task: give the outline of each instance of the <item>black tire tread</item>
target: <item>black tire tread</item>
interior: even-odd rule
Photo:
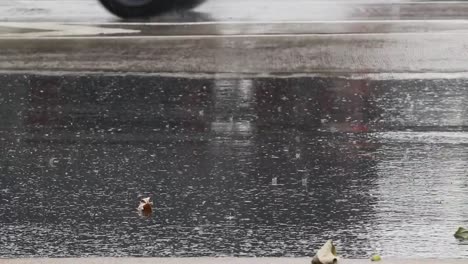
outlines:
[[[103,6],[113,14],[122,18],[136,18],[149,17],[164,13],[169,11],[181,9],[185,10],[193,8],[202,3],[205,0],[153,0],[146,5],[138,6],[127,6],[115,0],[99,0]]]

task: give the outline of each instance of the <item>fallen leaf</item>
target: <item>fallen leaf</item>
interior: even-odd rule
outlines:
[[[458,239],[464,240],[468,240],[468,229],[462,228],[464,227],[459,227],[457,231],[455,232],[454,236]]]

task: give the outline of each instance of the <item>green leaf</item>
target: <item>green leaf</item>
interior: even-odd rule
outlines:
[[[374,255],[371,257],[371,261],[380,261],[381,260],[381,256],[379,255]]]
[[[464,240],[468,240],[468,229],[462,228],[464,227],[459,227],[457,231],[455,232],[454,236],[458,239]]]

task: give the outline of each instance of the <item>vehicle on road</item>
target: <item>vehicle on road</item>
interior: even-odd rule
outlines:
[[[185,10],[193,8],[203,2],[205,0],[99,0],[105,8],[114,14],[122,18],[131,18],[148,17],[160,14],[166,12],[174,10]]]

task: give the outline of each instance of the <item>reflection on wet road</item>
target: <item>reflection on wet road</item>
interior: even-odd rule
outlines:
[[[468,79],[380,80],[311,77],[231,79],[164,77],[153,75],[73,74],[59,75],[1,74],[0,82],[5,84],[0,91],[0,220],[0,255],[6,257],[35,256],[309,256],[325,239],[335,239],[343,256],[365,257],[375,252],[389,256],[468,257],[468,248],[451,236],[458,226],[468,224],[467,134],[468,114]],[[136,211],[139,196],[153,196],[156,210],[151,218],[141,218]]]

